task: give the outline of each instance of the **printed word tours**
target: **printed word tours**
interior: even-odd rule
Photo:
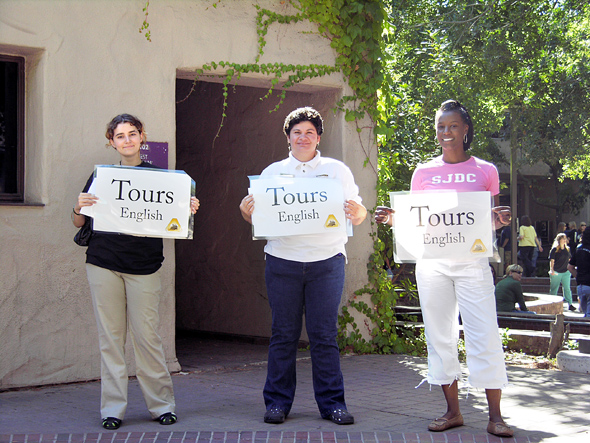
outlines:
[[[469,211],[470,212],[444,213],[435,213],[428,216],[427,221],[430,226],[439,226],[441,223],[446,226],[467,225],[473,225],[475,221],[473,212]],[[417,227],[424,227],[423,218],[423,209],[429,212],[429,206],[410,206],[410,212],[417,208],[418,222]]]
[[[296,201],[300,204],[322,202],[326,202],[328,198],[326,191],[300,192],[293,193],[285,192],[284,187],[278,187],[274,188],[267,188],[266,190],[267,194],[270,190],[274,191],[274,198],[272,206],[276,206],[281,204],[280,202],[290,205]]]
[[[174,201],[174,192],[161,190],[158,191],[149,189],[137,189],[131,187],[131,180],[124,180],[112,179],[111,184],[118,182],[118,195],[115,200],[124,200],[127,198],[132,201],[135,202],[141,199],[147,203],[161,203],[172,204]]]

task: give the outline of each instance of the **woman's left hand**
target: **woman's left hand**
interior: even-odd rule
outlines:
[[[508,206],[497,206],[492,208],[492,213],[494,217],[495,229],[498,229],[502,227],[510,224],[511,220],[511,208]]]
[[[353,225],[359,225],[365,219],[367,215],[367,211],[365,207],[361,204],[353,200],[349,200],[345,202],[344,207],[345,213],[347,218],[350,219]]]
[[[195,197],[191,197],[190,209],[192,214],[194,215],[197,211],[198,210],[200,205],[200,201]]]

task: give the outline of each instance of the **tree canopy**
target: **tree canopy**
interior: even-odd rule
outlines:
[[[511,130],[516,136],[511,140],[519,155],[518,166],[546,163],[556,184],[554,198],[539,202],[562,212],[566,208],[574,211],[585,202],[586,187],[577,187],[575,194],[568,178],[585,178],[590,167],[590,6],[583,0],[530,0],[526,2],[515,2],[511,0],[463,0],[435,1],[390,0],[387,4],[389,10],[387,54],[387,69],[391,72],[392,83],[383,85],[381,93],[384,129],[380,130],[381,153],[380,162],[380,197],[385,198],[385,191],[408,188],[409,175],[415,164],[436,153],[433,126],[434,113],[440,102],[450,98],[458,99],[468,107],[476,124],[475,154],[499,163],[507,161],[492,141],[492,137],[508,137]]]

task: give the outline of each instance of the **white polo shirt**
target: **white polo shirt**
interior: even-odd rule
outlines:
[[[264,251],[272,256],[288,260],[303,262],[313,262],[328,259],[340,253],[346,255],[345,246],[349,238],[344,231],[328,234],[295,235],[268,240]],[[343,162],[330,158],[321,157],[320,151],[316,151],[315,157],[310,162],[300,162],[290,153],[288,158],[270,165],[262,171],[261,176],[278,175],[287,175],[299,178],[304,177],[316,178],[323,177],[339,180],[342,184],[344,192],[345,200],[353,200],[361,204],[362,200],[359,194],[359,189],[349,168]]]

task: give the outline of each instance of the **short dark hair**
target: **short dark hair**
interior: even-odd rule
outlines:
[[[122,123],[128,123],[135,127],[142,135],[144,132],[143,127],[143,123],[136,117],[132,115],[128,114],[121,114],[116,116],[107,124],[105,136],[108,140],[112,140],[114,136],[114,132],[118,125]]]
[[[472,120],[468,111],[465,106],[456,100],[452,99],[446,101],[441,104],[436,114],[438,115],[444,112],[448,111],[457,112],[461,117],[464,123],[468,125],[467,142],[463,141],[463,148],[465,152],[469,149],[474,137],[474,128]]]
[[[323,119],[318,111],[311,107],[302,107],[296,109],[287,115],[285,119],[283,127],[283,131],[286,136],[289,136],[291,130],[295,125],[300,123],[304,121],[308,121],[312,123],[316,129],[318,136],[320,136],[323,132]]]
[[[582,234],[582,241],[581,239],[582,244],[586,245],[590,245],[590,229],[585,229]]]

